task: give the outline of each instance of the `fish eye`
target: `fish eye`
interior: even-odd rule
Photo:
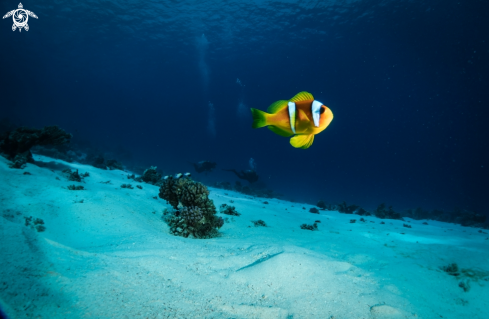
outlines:
[[[320,114],[323,114],[325,112],[326,108],[327,107],[322,106],[320,110]]]

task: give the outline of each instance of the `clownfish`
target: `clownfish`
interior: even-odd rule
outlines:
[[[323,131],[331,122],[333,118],[333,114],[331,110],[313,97],[310,93],[304,91],[299,93],[289,100],[280,100],[270,105],[266,112],[257,109],[251,108],[253,120],[252,128],[259,128],[267,126],[271,131],[281,136],[288,137],[295,136],[290,139],[290,143],[293,147],[305,149],[309,148],[313,143],[315,135]]]

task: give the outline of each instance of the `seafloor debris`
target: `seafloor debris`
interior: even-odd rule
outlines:
[[[319,210],[318,209],[313,207],[312,209],[311,207],[309,211],[310,213],[319,214]]]
[[[46,230],[46,227],[44,226],[44,222],[42,219],[38,218],[33,218],[33,216],[28,216],[30,217],[24,217],[25,221],[25,226],[29,226],[39,232],[42,232]]]
[[[82,177],[78,172],[78,170],[72,171],[70,171],[72,170],[68,168],[62,171],[62,172],[65,177],[70,181],[80,182],[82,181]]]
[[[263,227],[267,227],[266,223],[262,220],[255,220],[257,221],[252,221],[252,222],[256,228],[257,227],[261,226]]]
[[[316,221],[313,225],[309,225],[305,224],[300,225],[301,230],[302,229],[314,231],[319,229],[318,228]]]
[[[470,289],[470,280],[468,279],[463,279],[465,280],[461,280],[458,285],[465,291],[463,292],[468,292]]]
[[[456,277],[459,281],[458,286],[464,290],[464,292],[468,292],[471,288],[470,283],[471,281],[475,282],[484,281],[489,281],[489,271],[479,269],[465,268],[460,268],[456,263],[452,263],[445,266],[438,267],[443,271],[447,273],[448,275]]]
[[[78,185],[68,185],[67,188],[69,190],[85,190],[84,187],[85,186],[80,185],[76,186]]]
[[[222,204],[220,207],[220,213],[226,214],[227,215],[238,216],[242,215],[238,212],[237,212],[235,207],[226,204]]]

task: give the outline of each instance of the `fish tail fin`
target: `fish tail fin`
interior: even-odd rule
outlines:
[[[267,118],[269,114],[267,113],[257,109],[251,108],[252,115],[253,119],[252,128],[259,128],[264,127],[268,125],[267,120]]]

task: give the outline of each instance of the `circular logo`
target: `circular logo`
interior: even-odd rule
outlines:
[[[17,9],[13,15],[13,20],[15,25],[19,28],[20,28],[24,27],[27,23],[28,19],[28,15],[26,11],[23,9]]]

